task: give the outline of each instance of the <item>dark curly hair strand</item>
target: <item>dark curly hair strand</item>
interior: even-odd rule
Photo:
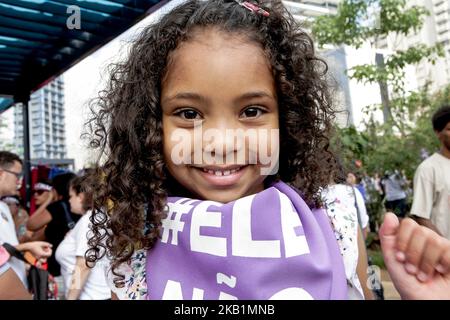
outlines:
[[[167,71],[171,55],[179,45],[195,37],[195,31],[204,28],[215,28],[224,32],[242,35],[262,47],[271,66],[276,81],[280,119],[280,169],[277,178],[301,190],[306,201],[312,205],[320,205],[320,190],[327,185],[330,179],[330,167],[335,164],[333,155],[329,148],[329,134],[334,116],[326,78],[327,64],[316,56],[312,40],[300,27],[279,1],[258,1],[259,5],[270,13],[269,18],[256,14],[238,5],[235,1],[215,0],[208,1],[190,0],[174,9],[155,24],[146,27],[131,48],[128,59],[124,62],[114,65],[108,86],[92,104],[93,117],[87,122],[91,147],[98,149],[105,160],[98,172],[99,179],[93,196],[94,212],[91,219],[93,235],[89,242],[90,248],[86,254],[87,263],[94,263],[107,253],[111,256],[113,274],[117,275],[116,286],[122,285],[123,277],[115,271],[120,264],[130,259],[133,252],[139,248],[151,248],[159,236],[161,221],[165,216],[166,200],[170,190],[177,187],[164,167],[162,136],[162,114],[160,104],[161,83]],[[149,232],[143,233],[146,224],[151,226]],[[147,204],[148,214],[143,213]]]

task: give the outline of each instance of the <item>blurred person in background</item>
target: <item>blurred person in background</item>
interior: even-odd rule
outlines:
[[[361,177],[360,174],[356,174],[352,172],[350,172],[347,174],[347,178],[346,180],[348,184],[356,188],[360,193],[365,201],[366,201],[366,189]]]
[[[1,198],[1,202],[2,201],[7,204],[9,208],[15,224],[17,237],[20,243],[26,242],[31,240],[33,233],[27,230],[26,226],[29,216],[27,212],[23,207],[21,202],[19,196],[15,195],[7,196]]]
[[[3,257],[7,255],[6,250],[0,245],[0,300],[31,300],[32,296],[14,271],[11,267],[10,263]],[[6,258],[9,259],[9,254]]]
[[[336,177],[337,183],[341,184],[345,184],[351,187],[351,191],[353,196],[353,204],[357,211],[357,215],[359,224],[361,228],[364,239],[366,239],[369,231],[369,217],[367,213],[367,209],[365,203],[366,199],[365,196],[366,194],[365,189],[361,181],[360,177],[351,172],[349,172],[346,177],[342,173]]]
[[[43,211],[47,209],[50,204],[58,200],[55,191],[53,191],[52,185],[50,181],[45,179],[38,181],[33,187],[33,195],[35,203],[37,208],[31,216],[40,216]],[[45,231],[46,225],[39,229],[34,231],[34,236],[32,237],[36,240],[45,240]]]
[[[29,300],[33,298],[32,293],[29,292],[25,283],[22,282],[18,275],[12,267],[10,259],[11,259],[9,252],[5,249],[3,245],[0,245],[0,300]],[[51,248],[47,248],[44,256],[38,257],[41,259],[46,257],[51,254]]]
[[[446,105],[436,111],[432,118],[432,124],[436,135],[440,142],[440,150],[422,162],[416,170],[414,178],[414,195],[411,213],[418,223],[431,229],[450,240],[450,106]]]
[[[69,194],[69,182],[75,177],[74,173],[69,172],[57,175],[52,179],[53,193],[53,198],[55,201],[46,206],[44,210],[37,210],[29,219],[27,225],[28,230],[37,231],[45,226],[45,239],[52,244],[54,248],[57,248],[69,230],[73,229],[75,223],[79,220],[81,216],[70,211]],[[62,298],[64,291],[64,282],[61,275],[60,266],[56,260],[54,253],[48,260],[48,271],[53,277],[58,286],[58,298]]]
[[[55,199],[53,189],[51,183],[47,180],[39,180],[33,187],[33,195],[35,202],[35,203],[38,208],[35,212],[39,212],[39,208],[42,211],[51,203],[55,201]]]
[[[387,210],[393,212],[400,219],[405,218],[407,213],[407,196],[406,192],[407,188],[407,180],[397,169],[392,172],[386,170],[385,175],[381,181],[385,194],[385,200],[386,198],[385,206]]]
[[[72,212],[82,216],[73,229],[69,231],[67,235],[58,247],[55,254],[57,260],[61,266],[61,272],[64,279],[66,290],[66,299],[71,300],[105,300],[111,298],[111,291],[107,284],[104,271],[102,265],[98,261],[91,269],[86,265],[85,254],[88,248],[88,235],[91,215],[92,203],[92,188],[94,184],[92,182],[93,176],[88,172],[82,176],[74,178],[70,184],[70,203]]]
[[[344,260],[345,269],[348,286],[348,291],[349,299],[373,299],[373,292],[365,285],[367,282],[367,272],[366,268],[368,259],[364,240],[367,235],[368,229],[369,218],[365,209],[363,197],[356,188],[348,183],[347,176],[340,160],[331,174],[331,181],[327,188],[322,191],[322,199],[329,217],[334,227],[336,238],[341,249],[341,254]],[[341,217],[336,217],[336,215],[345,215]]]
[[[8,244],[14,247],[21,252],[30,252],[36,259],[47,258],[52,252],[52,245],[46,242],[38,241],[19,243],[17,236],[15,222],[8,206],[5,202],[0,201],[0,245]],[[5,151],[0,151],[0,197],[11,195],[16,193],[21,183],[22,169],[22,160],[15,154]],[[28,287],[27,281],[26,266],[24,262],[14,257],[8,257],[7,261],[9,265],[26,288]]]

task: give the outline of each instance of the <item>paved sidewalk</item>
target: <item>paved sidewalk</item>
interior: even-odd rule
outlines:
[[[399,300],[401,299],[399,294],[395,288],[391,280],[387,271],[385,270],[381,270],[381,277],[382,283],[384,290],[384,294],[385,300]]]

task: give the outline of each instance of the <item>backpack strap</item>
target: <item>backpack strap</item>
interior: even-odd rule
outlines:
[[[3,243],[2,245],[10,255],[11,256],[16,258],[26,263],[30,264],[31,263],[27,261],[24,256],[23,253],[18,250],[13,246],[8,243]]]
[[[359,223],[360,228],[362,228],[361,222],[360,211],[357,201],[357,196],[355,191],[355,187],[351,186],[354,198],[354,203],[357,213],[358,225]]]
[[[63,201],[61,201],[61,203],[63,207],[65,215],[66,222],[69,229],[73,229],[75,227],[75,223],[72,218],[68,209],[67,204]]]

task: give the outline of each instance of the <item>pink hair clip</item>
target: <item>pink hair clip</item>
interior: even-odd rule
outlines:
[[[238,4],[246,8],[251,11],[264,16],[267,17],[269,16],[269,12],[268,12],[261,8],[257,5],[246,1],[235,0]]]

